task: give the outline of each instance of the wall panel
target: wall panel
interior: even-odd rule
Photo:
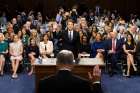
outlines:
[[[72,6],[77,3],[78,4],[84,3],[86,5],[91,8],[94,8],[96,4],[102,5],[100,6],[107,9],[115,9],[119,10],[122,14],[127,15],[132,12],[136,12],[140,13],[140,9],[139,0],[0,0],[0,5],[4,5],[2,7],[5,5],[7,5],[11,13],[15,13],[13,11],[17,9],[23,9],[27,11],[31,10],[32,9],[36,10],[41,11],[46,15],[51,15],[49,16],[55,15],[56,11],[58,6],[61,5],[65,6],[67,8]]]

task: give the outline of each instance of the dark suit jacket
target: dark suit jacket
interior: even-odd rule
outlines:
[[[34,52],[35,53],[35,57],[38,58],[39,56],[39,47],[38,46],[34,46],[28,45],[30,46],[26,47],[26,55],[28,56],[29,53]]]
[[[123,53],[122,44],[123,44],[122,41],[117,39],[116,44],[116,53],[115,54],[111,54],[107,53],[110,51],[108,50],[112,50],[112,39],[110,39],[106,41],[106,48],[107,60],[109,60],[112,64],[112,62],[115,63],[120,59],[121,59]]]
[[[56,75],[48,77],[40,81],[39,86],[39,93],[102,93],[101,87],[100,83],[94,84],[93,86],[93,90],[91,87],[89,82],[88,81],[81,78],[77,76],[73,75],[72,74],[70,71],[64,70],[60,70]]]
[[[136,62],[137,60],[137,64],[140,68],[140,40],[136,45],[136,50],[135,57],[134,55]]]
[[[116,44],[116,54],[118,54],[122,52],[122,41],[117,39]],[[112,39],[110,39],[106,41],[106,48],[107,52],[110,50],[112,50]]]
[[[75,31],[73,31],[73,40],[69,40],[68,31],[69,30],[66,30],[62,32],[62,49],[64,49],[69,50],[73,52],[75,57],[77,57],[78,53],[77,54],[78,50],[80,44],[80,40],[79,33]]]

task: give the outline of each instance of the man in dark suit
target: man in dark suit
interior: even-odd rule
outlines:
[[[57,56],[57,65],[58,71],[55,75],[47,77],[40,81],[39,86],[39,93],[102,93],[101,85],[100,83],[101,73],[101,69],[100,71],[99,66],[95,66],[91,75],[91,72],[86,73],[90,76],[89,77],[90,81],[89,81],[78,76],[72,74],[71,71],[74,65],[74,61],[73,63],[74,58],[73,53],[71,51],[67,50],[63,50],[59,52]]]
[[[138,74],[139,76],[140,74],[140,41],[138,41],[136,45],[136,49],[135,58],[136,63],[137,61]]]
[[[73,20],[69,19],[67,22],[67,30],[63,31],[62,36],[62,49],[64,49],[72,51],[74,55],[74,58],[77,58],[78,56],[78,50],[80,42],[80,37],[78,32],[74,31],[74,25]]]
[[[110,76],[113,76],[114,72],[114,69],[117,68],[117,64],[118,60],[120,57],[120,55],[122,51],[122,44],[121,40],[119,40],[116,38],[117,34],[117,32],[110,32],[111,39],[110,39],[106,42],[107,46],[106,44],[107,56],[108,54],[107,59],[111,64],[111,67],[109,68]]]

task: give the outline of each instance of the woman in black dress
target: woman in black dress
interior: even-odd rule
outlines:
[[[28,74],[28,75],[32,75],[33,71],[33,65],[35,62],[36,58],[38,58],[39,54],[39,49],[34,39],[30,39],[30,45],[28,46],[26,51],[29,58],[29,60],[31,64],[31,70]]]
[[[88,54],[86,55],[90,54],[90,46],[87,35],[82,35],[81,38],[81,40],[79,48],[79,55],[77,56],[82,57],[81,55],[85,55]]]
[[[125,76],[130,76],[130,70],[131,64],[133,67],[134,71],[137,71],[137,69],[135,65],[134,64],[134,55],[136,47],[135,41],[134,40],[132,34],[128,34],[127,37],[127,39],[123,46],[123,49],[127,57],[127,75]]]

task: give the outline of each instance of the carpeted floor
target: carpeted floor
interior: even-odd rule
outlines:
[[[0,77],[0,93],[35,93],[35,80],[34,76],[29,76],[26,74],[19,74],[19,78],[17,79],[13,79],[12,80],[11,75],[5,75],[2,77]]]
[[[134,76],[130,78],[125,78],[120,75],[116,75],[113,77],[109,77],[108,75],[104,74],[103,73],[102,80],[102,85],[104,92],[105,93],[140,93],[140,76]],[[11,76],[9,75],[5,75],[2,77],[0,77],[0,93],[35,93],[35,77],[33,76],[28,76],[27,74],[23,73],[21,74],[19,74],[19,78],[17,79],[11,79]]]
[[[120,75],[115,75],[114,77],[110,77],[107,75],[103,75],[102,80],[102,85],[104,92],[105,93],[140,93],[140,86],[139,88],[140,84],[140,76],[133,76],[130,78],[126,78]]]

